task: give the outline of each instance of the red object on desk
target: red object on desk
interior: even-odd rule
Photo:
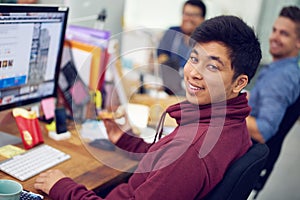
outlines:
[[[18,128],[20,132],[23,144],[25,149],[29,149],[39,144],[44,142],[42,135],[42,134],[38,120],[35,112],[29,111],[25,109],[21,108],[17,108],[13,109],[13,115],[15,118]]]

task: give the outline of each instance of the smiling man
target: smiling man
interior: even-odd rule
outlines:
[[[220,16],[208,20],[202,23],[191,36],[191,55],[184,68],[184,79],[186,87],[186,100],[169,107],[164,114],[157,130],[158,141],[154,140],[153,144],[148,144],[142,139],[135,136],[131,130],[124,132],[125,129],[112,120],[104,120],[109,139],[121,149],[127,152],[132,158],[140,159],[139,165],[127,183],[121,184],[112,190],[105,198],[114,200],[123,199],[151,200],[196,199],[203,199],[222,179],[225,172],[232,163],[246,153],[252,144],[246,125],[246,118],[250,111],[245,93],[239,93],[252,78],[255,73],[261,58],[260,44],[253,30],[238,17],[230,16]],[[36,180],[35,187],[50,195],[51,199],[56,200],[79,199],[102,199],[95,194],[66,176],[60,170],[52,170],[41,174]],[[166,113],[175,119],[178,125],[173,132],[161,139],[163,120]]]
[[[252,110],[250,114],[251,116],[247,118],[247,125],[252,138],[257,141],[263,143],[271,139],[277,131],[287,108],[294,103],[300,94],[300,59],[299,55],[300,45],[300,7],[292,6],[282,8],[278,17],[274,23],[273,26],[272,32],[269,38],[269,51],[272,56],[273,60],[269,65],[263,67],[252,90],[250,91],[249,104],[251,106]]]

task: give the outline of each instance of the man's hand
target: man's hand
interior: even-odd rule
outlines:
[[[109,140],[113,143],[116,144],[123,134],[130,129],[131,129],[131,126],[129,122],[127,114],[124,107],[123,106],[119,106],[117,109],[113,110],[114,109],[110,109],[107,111],[100,111],[98,114],[99,119],[103,120],[103,121],[105,125]]]
[[[261,143],[265,143],[265,141],[257,126],[256,121],[256,119],[254,117],[250,116],[249,115],[246,119],[248,131],[251,137],[252,138],[257,141]]]
[[[37,178],[34,184],[34,188],[35,188],[44,192],[48,195],[51,189],[54,185],[57,182],[61,179],[67,176],[60,172],[62,171],[55,169],[57,170],[50,170],[40,174]]]

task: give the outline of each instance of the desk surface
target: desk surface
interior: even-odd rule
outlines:
[[[41,128],[43,133],[45,143],[61,150],[71,155],[71,159],[68,160],[52,168],[55,169],[60,169],[68,176],[74,179],[75,181],[84,185],[89,189],[98,190],[103,184],[107,184],[120,176],[126,172],[132,172],[137,165],[137,162],[128,158],[119,151],[111,152],[98,149],[88,146],[86,142],[81,139],[77,127],[73,124],[70,125],[69,129],[72,135],[70,139],[59,141],[55,141],[48,137],[44,124],[41,124]],[[9,179],[18,181],[23,185],[24,189],[39,193],[39,192],[35,190],[33,186],[36,176],[22,182],[0,171],[0,179]],[[1,131],[7,132],[19,136],[19,132],[14,119],[10,124],[6,125],[1,124]],[[23,148],[22,144],[15,145]],[[0,161],[5,158],[0,156]]]
[[[60,141],[56,141],[48,137],[47,131],[44,124],[40,123],[45,143],[71,155],[71,159],[68,160],[52,168],[55,169],[60,169],[68,176],[74,179],[75,181],[84,185],[91,190],[96,190],[101,189],[102,186],[109,186],[111,181],[112,183],[124,174],[123,172],[133,172],[133,171],[137,165],[137,161],[132,160],[124,155],[118,149],[114,152],[97,149],[89,146],[85,140],[80,137],[79,127],[72,123],[70,123],[68,128],[72,135],[70,139]],[[150,125],[155,123],[163,110],[170,105],[178,102],[184,99],[184,97],[169,97],[166,99],[151,98],[147,95],[135,95],[131,97],[130,102],[144,104],[149,106],[153,115],[150,112],[150,119],[149,123]],[[0,125],[0,131],[7,132],[17,136],[20,135],[14,119],[12,118],[7,120],[2,119],[2,123]],[[20,182],[26,190],[38,193],[33,186],[36,176],[22,182],[0,171],[0,179],[11,179]],[[168,123],[166,118],[167,124],[174,125],[175,122],[170,118]],[[23,148],[23,144],[17,144],[16,146]],[[0,156],[0,161],[6,158]],[[49,199],[46,196],[45,199]]]

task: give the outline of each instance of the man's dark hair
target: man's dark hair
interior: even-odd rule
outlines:
[[[280,12],[279,16],[288,18],[293,21],[296,25],[296,32],[299,39],[300,39],[300,8],[296,6],[286,6],[288,7],[283,7]]]
[[[186,5],[190,5],[195,6],[202,10],[202,17],[205,18],[206,12],[206,7],[204,3],[205,2],[203,2],[200,0],[189,0],[185,2],[183,6],[183,9]]]
[[[204,21],[201,25],[196,28],[191,37],[192,46],[198,43],[219,42],[225,45],[228,50],[228,54],[231,59],[232,66],[231,66],[234,71],[233,81],[240,75],[244,74],[248,76],[248,84],[252,78],[255,74],[259,64],[262,57],[261,52],[260,44],[252,28],[249,27],[244,21],[237,17],[233,16],[218,16]]]

